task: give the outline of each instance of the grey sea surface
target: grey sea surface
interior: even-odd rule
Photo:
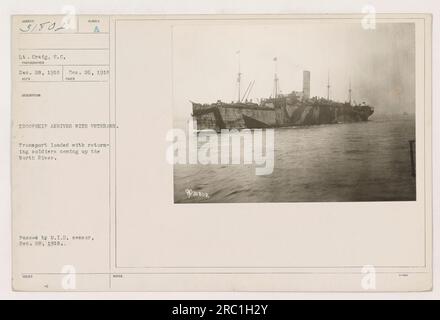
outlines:
[[[174,169],[174,203],[204,203],[209,202],[222,203],[283,202],[345,202],[368,201],[416,201],[415,179],[411,174],[409,140],[415,140],[415,115],[386,116],[373,116],[368,122],[362,122],[275,129],[274,152],[274,169],[271,175],[255,175],[255,165],[189,164],[175,164]],[[188,196],[189,189],[192,195]]]

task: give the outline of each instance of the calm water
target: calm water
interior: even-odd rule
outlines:
[[[275,161],[273,175],[263,176],[256,176],[254,165],[175,165],[174,171],[175,203],[211,202],[312,202],[335,201],[415,201],[415,180],[411,175],[411,167],[408,141],[415,138],[415,122],[413,116],[383,117],[375,117],[368,122],[275,129]],[[209,194],[209,199],[195,197],[188,200],[186,189],[203,192]]]

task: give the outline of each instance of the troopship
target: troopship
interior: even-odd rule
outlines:
[[[367,121],[374,112],[374,108],[364,103],[358,104],[352,102],[351,96],[352,92],[350,82],[349,97],[349,102],[338,102],[330,99],[330,76],[327,85],[327,98],[310,97],[310,83],[311,75],[310,71],[303,71],[303,91],[293,91],[286,95],[278,92],[279,81],[276,70],[274,76],[274,92],[272,96],[257,103],[247,99],[256,81],[250,82],[242,97],[240,96],[241,74],[239,69],[237,80],[238,86],[238,98],[236,102],[226,103],[219,100],[215,103],[205,104],[192,102],[192,116],[195,121],[197,130],[214,130],[219,132],[223,129],[254,129],[331,124]]]

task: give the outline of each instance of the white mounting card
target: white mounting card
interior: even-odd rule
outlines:
[[[19,291],[428,291],[432,288],[431,37],[431,14],[316,15],[137,15],[103,16],[73,15],[21,15],[12,17],[12,122],[13,288]]]

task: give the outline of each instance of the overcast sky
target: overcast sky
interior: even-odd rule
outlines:
[[[348,86],[351,78],[353,93],[353,99],[359,102],[365,101],[375,107],[377,113],[388,112],[415,112],[415,29],[413,24],[377,24],[376,30],[364,30],[359,23],[318,23],[262,24],[246,25],[233,22],[227,25],[219,25],[202,26],[175,26],[173,32],[174,62],[174,106],[177,119],[186,119],[191,113],[190,100],[203,103],[211,103],[220,99],[227,102],[237,99],[237,87],[238,57],[236,52],[240,50],[243,93],[250,81],[255,80],[255,85],[250,95],[252,99],[269,97],[273,91],[274,63],[272,58],[277,57],[278,62],[278,74],[281,92],[302,91],[302,70],[311,70],[311,96],[327,97],[327,77],[330,72],[331,92],[331,99],[343,102],[348,100]]]

